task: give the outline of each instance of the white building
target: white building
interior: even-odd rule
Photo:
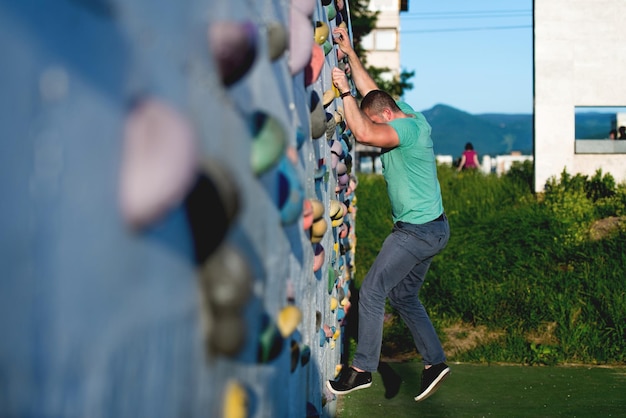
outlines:
[[[617,182],[626,181],[626,141],[575,140],[575,109],[582,106],[613,107],[626,106],[626,30],[623,22],[626,17],[626,0],[534,0],[534,131],[535,191],[542,191],[547,179],[559,176],[564,169],[571,174],[593,175],[599,168],[604,173],[611,173]]]

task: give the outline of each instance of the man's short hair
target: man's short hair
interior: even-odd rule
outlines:
[[[388,108],[395,112],[401,111],[392,96],[385,92],[381,90],[372,90],[362,99],[360,107],[364,111],[369,111],[375,114],[381,114],[384,109]]]

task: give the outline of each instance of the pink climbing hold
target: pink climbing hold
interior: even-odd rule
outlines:
[[[196,147],[196,138],[188,121],[172,107],[157,99],[147,99],[137,105],[127,118],[123,141],[123,152],[120,177],[120,205],[123,218],[132,228],[142,228],[154,222],[182,201],[190,189],[197,174]]]
[[[307,65],[310,60],[312,48],[315,42],[312,36],[312,24],[311,19],[296,8],[292,8],[290,12],[290,27],[289,50],[289,58],[288,63],[291,74],[295,75],[301,72]]]

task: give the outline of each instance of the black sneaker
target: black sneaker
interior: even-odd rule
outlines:
[[[331,381],[327,381],[327,388],[333,393],[337,395],[341,395],[349,393],[355,390],[367,388],[371,386],[372,382],[372,377],[370,372],[359,372],[350,367],[341,370],[338,380]]]
[[[421,393],[414,398],[418,402],[425,399],[436,391],[438,387],[445,379],[449,375],[450,371],[449,367],[444,363],[440,363],[429,368],[424,370],[422,376]]]

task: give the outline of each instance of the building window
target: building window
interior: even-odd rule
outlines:
[[[588,106],[577,106],[575,109],[575,149],[577,154],[603,154],[626,153],[626,107]]]
[[[361,44],[364,49],[370,51],[376,50],[377,51],[393,51],[397,50],[398,42],[397,30],[394,28],[380,28],[372,30],[368,35],[362,37]]]

